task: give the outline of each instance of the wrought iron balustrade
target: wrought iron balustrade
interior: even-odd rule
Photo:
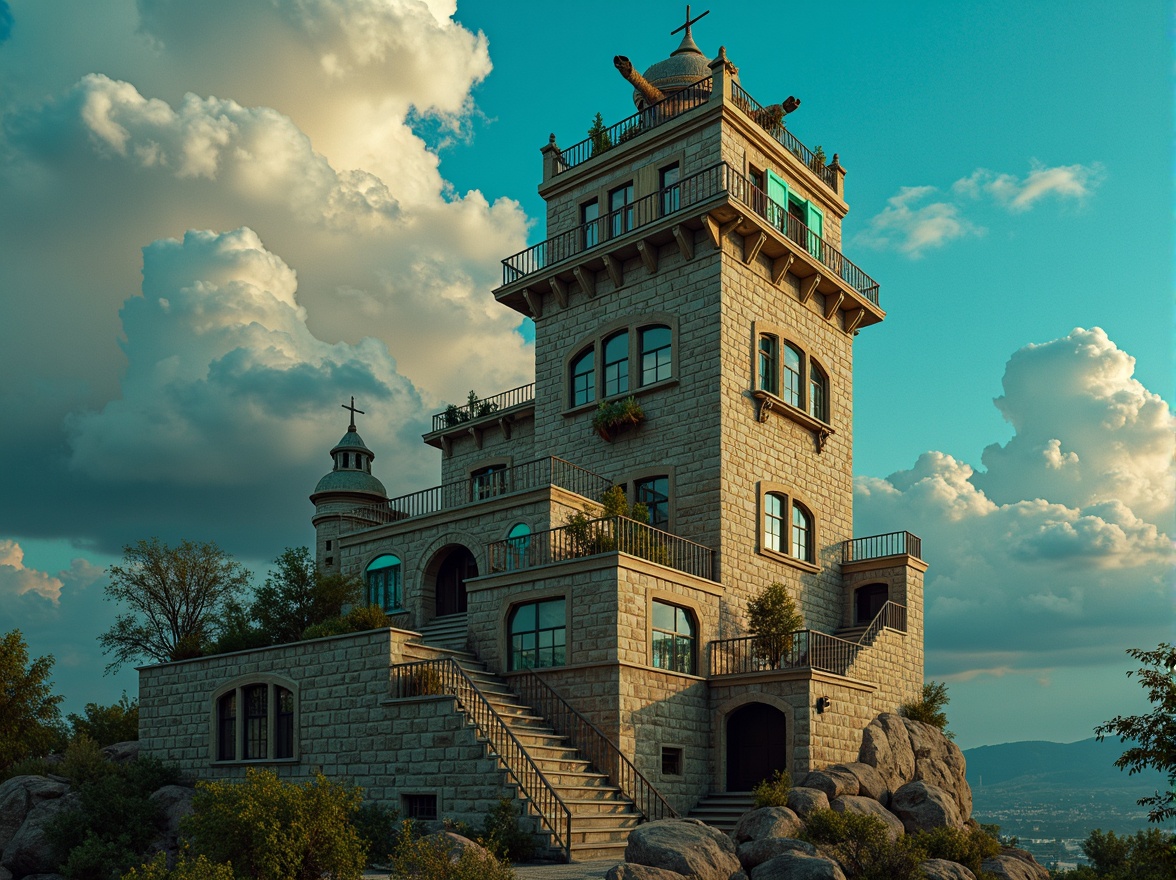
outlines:
[[[737,83],[731,85],[733,103],[808,167],[832,190],[836,193],[837,186],[835,169],[824,162],[820,156],[801,143],[783,124],[783,114],[777,114],[762,105]]]
[[[485,417],[513,407],[534,401],[535,391],[534,382],[474,402],[470,402],[462,406],[452,405],[442,412],[433,415],[431,428],[434,432],[448,428],[473,420]]]
[[[361,523],[361,528],[400,521],[513,493],[551,486],[557,487],[594,500],[612,486],[612,482],[606,478],[559,458],[545,457],[510,467],[483,473],[470,478],[396,497],[385,502],[353,508],[341,514],[344,518]]]
[[[713,550],[704,546],[623,516],[615,516],[581,522],[488,544],[491,573],[521,570],[611,552],[622,552],[652,561],[698,577],[713,579]]]
[[[791,634],[791,640],[754,636],[712,641],[708,646],[710,675],[737,674],[795,668],[810,668],[845,675],[862,646],[827,634],[810,630],[801,630]]]
[[[650,821],[666,818],[677,818],[678,814],[653,785],[603,732],[572,706],[533,670],[511,678],[510,683],[524,703],[530,706],[549,723],[557,734],[566,738],[585,757],[632,801],[645,820]]]
[[[482,739],[486,741],[537,813],[542,825],[549,830],[570,862],[572,835],[572,815],[571,810],[476,684],[452,657],[391,666],[391,695],[396,698],[431,696],[453,696]]]
[[[908,555],[921,559],[921,538],[905,530],[889,533],[853,539],[842,542],[842,562],[845,563],[901,555]]]

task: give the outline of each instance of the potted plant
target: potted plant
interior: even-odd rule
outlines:
[[[592,426],[602,438],[608,442],[612,442],[617,432],[629,427],[638,425],[645,417],[643,410],[632,395],[624,399],[607,402],[602,400],[592,421]]]

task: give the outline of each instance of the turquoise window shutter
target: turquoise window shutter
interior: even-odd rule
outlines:
[[[783,231],[785,227],[784,223],[788,202],[788,187],[785,181],[770,170],[766,170],[767,182],[767,194],[769,201],[775,203],[767,206],[767,217],[772,224]]]
[[[823,261],[823,247],[821,239],[823,238],[823,212],[811,202],[806,202],[807,216],[806,224],[810,230],[809,251],[814,256]]]

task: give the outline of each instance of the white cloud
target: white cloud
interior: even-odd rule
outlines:
[[[1090,196],[1101,183],[1104,176],[1104,170],[1100,163],[1047,167],[1034,159],[1030,172],[1021,180],[1012,174],[1000,173],[983,168],[978,169],[969,176],[956,181],[952,188],[956,194],[977,198],[986,194],[1014,213],[1027,211],[1042,199],[1048,196],[1081,202]]]
[[[54,576],[34,568],[26,567],[24,563],[24,550],[16,541],[9,539],[0,539],[0,596],[6,597],[5,602],[11,604],[15,598],[32,594],[55,605],[59,605],[63,589],[67,584],[74,588],[83,589],[103,577],[103,571],[83,558],[72,559],[70,569],[59,572]]]
[[[935,201],[919,204],[937,193],[936,187],[923,186],[919,187],[904,187],[894,196],[889,199],[884,210],[870,219],[867,228],[857,237],[861,243],[881,249],[890,248],[913,258],[919,258],[926,250],[940,247],[952,240],[967,236],[982,235],[985,231],[963,217],[958,206],[948,201]]]
[[[931,565],[926,582],[928,675],[967,678],[1003,670],[1118,662],[1123,646],[1155,643],[1174,619],[1170,579],[1173,562],[1173,420],[1167,405],[1132,378],[1133,360],[1096,329],[1075,331],[1056,341],[1022,348],[1009,361],[998,406],[1016,431],[1010,442],[985,450],[983,473],[941,452],[924,453],[912,468],[881,479],[861,476],[855,482],[855,529],[860,535],[905,528],[923,537],[923,555]]]

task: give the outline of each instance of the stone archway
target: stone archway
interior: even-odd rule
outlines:
[[[734,711],[726,718],[726,788],[728,792],[749,791],[758,783],[771,777],[776,770],[787,770],[787,715],[769,704],[754,702],[745,704]]]
[[[436,574],[434,586],[435,618],[467,612],[467,601],[465,581],[478,576],[477,562],[469,549],[461,545],[455,545],[449,549],[441,562]]]
[[[888,585],[884,583],[872,583],[856,588],[854,593],[855,625],[865,625],[871,623],[888,600]]]

